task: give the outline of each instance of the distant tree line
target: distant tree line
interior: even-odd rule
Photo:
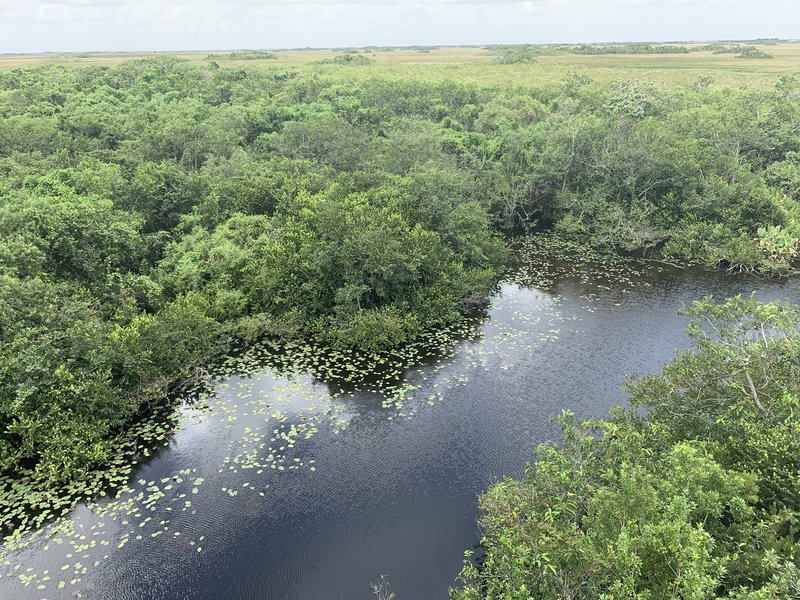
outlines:
[[[211,60],[238,61],[253,60],[271,60],[278,59],[278,55],[272,52],[260,50],[243,50],[217,54],[209,54],[206,59]]]
[[[525,62],[533,62],[536,56],[559,55],[629,55],[650,54],[654,55],[675,54],[687,54],[697,52],[711,52],[715,54],[735,54],[737,58],[773,58],[770,54],[751,45],[715,43],[695,46],[668,44],[629,43],[625,44],[592,44],[570,45],[523,45],[490,47],[489,49],[498,53],[498,62],[502,64],[511,64]]]
[[[714,54],[735,54],[737,58],[755,58],[759,59],[768,58],[774,58],[771,54],[761,50],[752,45],[746,45],[734,44],[730,45],[715,43],[717,44],[708,44],[692,48],[692,51],[711,52]]]
[[[330,64],[356,66],[364,66],[373,64],[376,60],[362,54],[348,52],[334,57],[317,61],[317,64]]]

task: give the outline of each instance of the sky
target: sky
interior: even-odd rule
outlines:
[[[204,50],[321,47],[436,45],[471,45],[525,43],[747,39],[763,37],[800,38],[800,0],[353,0],[343,1],[321,0],[0,0],[0,52]]]

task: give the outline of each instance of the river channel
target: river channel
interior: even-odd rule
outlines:
[[[241,600],[366,600],[373,597],[370,584],[385,576],[399,600],[443,599],[459,571],[465,551],[478,543],[477,499],[480,492],[506,476],[519,476],[539,443],[560,439],[551,418],[566,408],[584,417],[599,417],[627,399],[622,384],[625,374],[657,370],[689,342],[680,308],[707,294],[720,297],[756,292],[758,299],[800,301],[799,282],[736,276],[699,268],[679,268],[655,262],[624,261],[614,266],[547,264],[541,254],[523,256],[526,269],[499,287],[485,316],[445,342],[443,352],[422,353],[416,364],[402,368],[389,397],[375,385],[339,385],[301,371],[286,375],[260,352],[251,353],[246,370],[217,379],[203,409],[187,401],[178,431],[135,470],[127,493],[73,510],[62,533],[48,534],[8,554],[0,586],[0,598],[79,598],[110,600],[180,599]]]

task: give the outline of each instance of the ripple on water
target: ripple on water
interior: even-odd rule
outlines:
[[[101,599],[186,598],[371,598],[369,583],[386,574],[401,598],[442,598],[459,569],[462,553],[476,542],[476,495],[501,476],[518,475],[536,444],[557,436],[550,418],[566,407],[586,416],[599,416],[624,399],[620,384],[624,372],[658,369],[686,340],[678,307],[708,293],[725,296],[757,290],[763,298],[799,299],[798,284],[734,277],[696,269],[682,269],[594,253],[548,236],[536,236],[518,244],[523,266],[502,285],[484,320],[465,320],[402,352],[358,357],[305,344],[282,346],[267,342],[225,360],[213,375],[210,388],[186,400],[173,423],[131,473],[129,481],[115,495],[83,503],[43,529],[7,543],[2,554],[0,598],[97,598]]]

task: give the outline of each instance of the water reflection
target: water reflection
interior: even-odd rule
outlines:
[[[659,369],[687,341],[678,308],[705,294],[725,296],[757,290],[761,299],[800,299],[797,283],[729,277],[696,269],[679,270],[643,263],[635,274],[614,281],[592,278],[585,272],[551,272],[548,286],[531,281],[503,285],[485,319],[447,354],[431,354],[399,376],[401,394],[387,405],[386,397],[368,384],[350,385],[322,381],[307,374],[282,375],[269,365],[218,382],[208,408],[186,405],[181,428],[162,450],[136,470],[129,494],[75,510],[60,541],[44,539],[9,557],[0,588],[1,598],[203,599],[371,599],[369,584],[385,573],[400,599],[443,598],[458,571],[464,550],[476,544],[476,495],[501,477],[518,475],[538,443],[556,438],[557,430],[548,419],[567,407],[583,416],[599,416],[625,399],[620,384],[625,373]],[[39,584],[24,587],[24,573],[35,573]]]

